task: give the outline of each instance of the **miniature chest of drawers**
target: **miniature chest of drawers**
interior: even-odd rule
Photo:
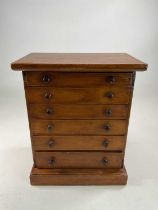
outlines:
[[[12,69],[22,71],[26,98],[32,147],[34,164],[30,176],[31,185],[87,185],[126,184],[127,180],[127,173],[124,164],[124,158],[128,126],[136,71],[143,71],[147,69],[147,65],[139,60],[125,53],[32,53],[16,61],[11,64]]]

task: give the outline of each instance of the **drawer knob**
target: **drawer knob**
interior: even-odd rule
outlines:
[[[46,75],[44,75],[43,78],[43,82],[48,83],[52,80],[51,79],[50,76]]]
[[[111,84],[113,84],[117,81],[116,80],[115,76],[108,76],[107,78],[107,82]]]
[[[105,139],[103,142],[103,146],[106,147],[108,147],[109,143],[109,140]]]
[[[102,160],[103,164],[106,166],[107,166],[109,162],[107,158],[105,156]]]
[[[105,130],[108,131],[110,130],[111,126],[110,124],[106,124],[104,127]]]
[[[52,94],[50,93],[45,93],[45,98],[47,99],[51,99],[52,98]]]
[[[50,160],[49,158],[48,164],[50,165],[54,165],[55,161],[55,158],[51,158]]]
[[[112,114],[112,110],[110,109],[106,109],[105,112],[106,117],[107,116],[111,116]]]
[[[51,131],[53,129],[53,125],[49,124],[47,125],[48,131]]]
[[[47,114],[50,115],[53,113],[53,109],[49,108],[47,108],[46,111]]]
[[[114,97],[114,93],[110,92],[109,92],[105,95],[110,99],[112,99]]]
[[[54,145],[55,141],[53,140],[49,140],[48,145],[50,147],[52,147]]]

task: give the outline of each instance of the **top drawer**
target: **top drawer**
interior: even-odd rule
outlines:
[[[41,72],[25,72],[24,75],[24,80],[26,85],[29,86],[44,86],[65,87],[89,87],[108,86],[131,86],[132,84],[132,73],[69,73]]]

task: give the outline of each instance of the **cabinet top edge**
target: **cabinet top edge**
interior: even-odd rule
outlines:
[[[76,72],[122,72],[139,71],[143,71],[147,70],[148,65],[145,63],[133,57],[126,53],[31,53],[16,61],[12,63],[11,62],[11,67],[13,70],[22,71],[43,71]]]

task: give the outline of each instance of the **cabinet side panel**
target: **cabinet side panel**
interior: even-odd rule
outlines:
[[[128,131],[130,116],[131,110],[133,95],[134,87],[136,75],[136,72],[133,72],[132,75],[132,79],[131,94],[130,103],[128,105],[128,116],[129,116],[127,120],[127,132],[125,137],[126,139],[125,143],[126,142],[127,144],[127,139]],[[124,154],[125,156],[126,147],[126,143],[125,146]],[[124,163],[124,159],[122,165],[123,168]]]
[[[25,97],[27,109],[28,120],[29,124],[30,138],[31,140],[32,152],[34,164],[35,166],[35,160],[34,162],[35,158],[34,159],[35,155],[33,147],[33,140],[32,142],[33,136],[31,126],[31,121],[30,112],[28,100],[27,97],[28,99],[26,90],[27,82],[27,72],[23,71],[22,72],[23,80],[25,95]]]

